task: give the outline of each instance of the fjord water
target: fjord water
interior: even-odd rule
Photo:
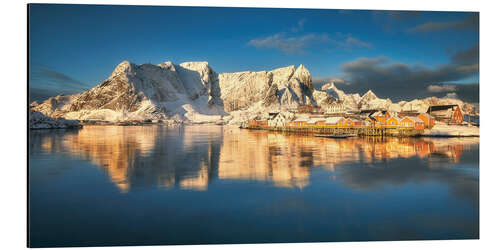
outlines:
[[[479,138],[364,138],[334,139],[247,130],[224,126],[188,126],[173,128],[162,126],[87,126],[79,130],[49,130],[29,131],[29,242],[31,247],[128,245],[339,241],[451,239],[473,239],[479,237]]]

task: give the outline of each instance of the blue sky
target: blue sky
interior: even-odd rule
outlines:
[[[479,35],[478,14],[459,12],[411,12],[289,9],[181,7],[145,6],[53,5],[33,4],[29,6],[30,64],[31,68],[30,89],[45,90],[58,89],[62,92],[74,92],[94,86],[107,78],[117,64],[124,60],[140,64],[149,62],[155,64],[171,60],[176,64],[187,61],[207,61],[217,73],[227,72],[268,70],[283,66],[304,64],[318,82],[333,78],[345,81],[345,87],[355,91],[364,91],[372,86],[369,80],[380,81],[372,84],[379,96],[393,97],[401,94],[388,91],[397,86],[405,87],[407,83],[425,89],[429,86],[467,85],[479,82],[478,47]],[[460,92],[461,86],[430,93]],[[458,55],[468,55],[467,62],[454,60]]]

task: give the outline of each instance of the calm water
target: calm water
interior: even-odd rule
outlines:
[[[466,239],[479,238],[479,138],[455,139],[374,138],[332,139],[290,135],[217,126],[191,126],[176,128],[157,126],[132,127],[106,126],[87,126],[77,131],[30,131],[29,159],[30,241],[33,247],[49,246],[232,243],[389,240],[442,239]]]

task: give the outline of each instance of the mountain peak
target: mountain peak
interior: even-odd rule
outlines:
[[[304,83],[305,85],[306,86],[311,89],[314,89],[312,85],[312,78],[310,73],[301,63],[298,68],[295,70],[294,75]]]
[[[209,63],[206,61],[201,61],[197,62],[184,62],[180,64],[180,66],[190,68],[197,67],[195,68],[209,67]]]
[[[295,72],[295,66],[293,65],[289,65],[289,66],[278,68],[271,70],[271,72],[289,72],[291,71],[293,75],[293,72]]]
[[[178,64],[168,61],[155,65],[149,63],[137,65],[128,61],[124,61],[117,65],[110,77],[91,89],[78,94],[52,97],[40,104],[32,103],[31,109],[53,117],[61,117],[69,119],[88,120],[100,119],[108,121],[158,119],[185,119],[195,121],[220,120],[220,116],[233,111],[264,112],[278,108],[314,103],[319,106],[332,103],[335,99],[342,102],[347,110],[355,111],[361,109],[414,110],[424,113],[429,105],[458,103],[461,107],[465,105],[459,100],[447,98],[442,99],[431,98],[417,102],[394,104],[388,99],[380,99],[369,89],[362,97],[357,93],[346,93],[337,87],[335,83],[343,85],[341,81],[331,81],[325,84],[317,91],[312,88],[311,74],[302,63],[297,68],[293,65],[268,71],[227,73],[219,74],[212,70],[207,62],[186,62]],[[246,119],[238,116],[229,119]]]
[[[136,65],[126,60],[124,61],[123,61],[115,67],[114,71],[112,72],[111,77],[113,77],[115,76],[123,73],[127,73],[133,70],[133,67],[134,69]]]
[[[337,90],[337,89],[333,81],[332,81],[328,83],[327,83],[323,85],[322,84],[321,90],[329,90],[327,89]]]
[[[163,63],[157,65],[158,67],[171,70],[175,71],[175,67],[173,62],[169,61],[167,61]]]
[[[299,73],[303,72],[309,74],[310,74],[308,70],[304,65],[300,64],[296,69],[295,71]]]
[[[368,99],[372,100],[373,99],[377,99],[378,97],[371,91],[373,90],[368,90],[362,97],[362,99]]]

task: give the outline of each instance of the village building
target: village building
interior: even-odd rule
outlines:
[[[403,128],[414,129],[419,130],[423,130],[424,128],[424,121],[423,121],[417,117],[404,117],[400,122],[400,127]]]
[[[344,104],[342,103],[344,102],[336,102],[328,105],[324,108],[325,110],[324,114],[327,115],[342,115],[346,113],[346,109]]]
[[[418,111],[414,110],[405,110],[407,111],[402,111],[398,113],[398,115],[400,118],[409,117],[417,117],[420,113]]]
[[[348,118],[345,119],[344,118],[341,126],[343,127],[350,128],[354,127],[354,121],[352,119]]]
[[[436,120],[444,122],[450,124],[462,124],[464,119],[463,113],[459,106],[455,104],[453,105],[449,105],[429,106],[429,107],[426,113],[427,113],[432,116],[435,117]]]
[[[398,128],[400,126],[401,118],[394,116],[392,116],[388,118],[385,123],[385,127],[388,128]]]
[[[286,124],[286,119],[284,115],[280,113],[269,113],[270,117],[268,121],[268,126],[275,127],[284,127]]]
[[[364,119],[364,125],[367,127],[374,128],[377,122],[377,120],[373,117],[369,116]]]
[[[298,118],[288,123],[287,122],[287,126],[292,127],[301,127],[306,126],[307,122],[309,119],[310,118],[301,117],[303,118]]]
[[[342,117],[330,117],[326,118],[325,122],[325,126],[332,126],[337,127],[344,123],[343,122],[344,118]]]
[[[370,114],[367,116],[371,119],[374,119],[373,124],[374,122],[374,127],[379,128],[384,127],[388,118],[390,118],[390,113],[384,110],[364,110],[365,114]]]
[[[315,105],[311,104],[302,104],[304,105],[299,105],[297,108],[297,113],[315,114],[321,114],[321,108]]]
[[[252,126],[266,126],[268,125],[268,121],[266,120],[254,119],[256,120],[252,120],[249,125]]]
[[[423,121],[424,123],[424,128],[426,128],[430,129],[434,126],[435,122],[434,118],[430,115],[427,113],[420,113],[417,117]]]
[[[378,111],[374,113],[370,115],[370,116],[375,118],[377,122],[382,123],[380,124],[385,124],[387,119],[391,117],[391,115],[386,111]]]
[[[310,126],[324,126],[325,124],[326,119],[325,118],[321,118],[315,117],[316,118],[311,118],[311,119],[307,121],[307,125]]]
[[[354,127],[359,128],[363,127],[365,126],[365,122],[363,120],[353,119],[353,123]]]
[[[326,124],[326,119],[322,118],[323,119],[319,119],[313,124],[316,126],[325,126]]]

